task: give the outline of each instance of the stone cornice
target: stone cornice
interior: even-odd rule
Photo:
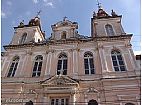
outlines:
[[[10,49],[15,49],[20,48],[31,47],[40,46],[47,45],[45,46],[53,45],[62,44],[77,43],[81,43],[95,41],[93,42],[101,41],[105,41],[120,40],[131,39],[132,35],[133,34],[128,34],[126,35],[112,36],[101,36],[97,37],[99,36],[95,37],[83,38],[74,38],[70,39],[58,40],[52,40],[45,42],[36,43],[32,43],[17,45],[7,45],[3,46],[5,50]]]

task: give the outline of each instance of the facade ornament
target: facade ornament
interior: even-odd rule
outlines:
[[[130,44],[125,44],[125,47],[129,48],[133,45],[129,43]]]
[[[56,51],[52,49],[51,48],[50,52],[53,53]]]
[[[117,17],[118,15],[112,10],[111,14],[113,18],[114,17]]]
[[[70,49],[67,51],[72,52],[73,52],[73,49]]]
[[[20,23],[18,26],[19,27],[24,27],[24,20],[21,22]]]
[[[1,56],[3,57],[4,56],[8,56],[8,52],[1,52]]]
[[[34,54],[30,51],[27,51],[26,54],[30,55]]]
[[[117,50],[118,48],[115,46],[113,46],[113,50]]]
[[[96,14],[94,10],[93,15],[93,17],[96,17]]]
[[[67,17],[65,17],[67,16],[63,17],[63,21],[66,21]]]
[[[104,47],[101,43],[100,45],[99,43],[98,48],[102,48],[103,50]]]
[[[50,51],[46,51],[46,54],[50,53],[48,52]]]
[[[89,87],[87,91],[89,93],[98,93],[98,91],[93,87]]]
[[[98,50],[97,46],[95,49],[93,49],[94,52]]]

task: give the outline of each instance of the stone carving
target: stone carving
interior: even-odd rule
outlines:
[[[27,51],[26,54],[30,55],[34,54],[30,51]]]
[[[78,85],[78,82],[66,76],[62,75],[57,75],[48,80],[43,82],[41,85],[46,86],[54,87],[55,86],[60,86],[58,87],[63,86],[74,85]]]

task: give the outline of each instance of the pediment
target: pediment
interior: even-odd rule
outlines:
[[[42,86],[46,86],[55,87],[53,86],[57,87],[68,86],[78,86],[78,84],[77,80],[75,80],[69,77],[70,76],[60,75],[56,75],[52,77],[51,78],[46,80],[41,83]]]

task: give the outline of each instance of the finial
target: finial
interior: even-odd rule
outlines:
[[[18,27],[24,27],[24,20],[22,20],[22,23],[21,21]]]
[[[39,15],[42,11],[40,9],[37,13],[36,17],[40,16]]]
[[[115,10],[112,10],[111,15],[114,17],[119,16],[113,11]]]
[[[63,17],[63,21],[65,21],[67,17],[65,17],[67,16]]]
[[[93,13],[94,18],[96,15],[95,10]]]
[[[97,2],[98,7],[100,10],[101,6],[101,3],[97,0],[96,0]]]

